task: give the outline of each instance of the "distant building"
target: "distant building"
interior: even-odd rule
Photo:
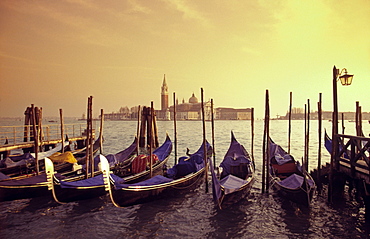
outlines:
[[[178,100],[176,100],[176,120],[202,120],[202,103],[198,101],[198,99],[193,92],[188,101],[182,100],[182,103],[178,103]],[[249,108],[242,109],[226,108],[215,108],[214,111],[214,120],[251,120],[251,109]],[[169,106],[168,86],[167,84],[165,74],[164,76],[161,88],[161,109],[155,111],[156,113],[157,120],[174,120],[174,105]],[[121,107],[118,112],[109,113],[104,115],[106,120],[134,120],[138,118],[138,107],[136,106],[129,110],[128,107]],[[211,120],[211,103],[211,101],[204,102],[204,108],[205,120]]]
[[[176,101],[176,120],[201,120],[202,118],[202,107],[194,93],[193,93],[189,100],[187,104],[183,99],[183,103],[179,104]],[[207,120],[211,120],[211,103],[209,100],[208,102],[204,102],[204,107],[205,119]],[[170,106],[168,110],[170,113],[170,120],[174,119],[174,105]]]
[[[217,108],[215,111],[216,116],[215,118],[219,120],[251,120],[251,108],[240,109],[228,108]]]
[[[343,115],[343,120],[345,120],[354,121],[356,116],[355,112],[338,112],[339,120],[341,120],[342,119],[342,115]],[[304,120],[305,115],[301,112],[292,112],[291,120]],[[331,120],[332,118],[332,111],[322,111],[322,120]],[[361,117],[362,115],[362,120],[370,120],[370,112],[362,112]],[[315,112],[310,112],[310,119],[315,120],[319,119],[318,118],[318,113],[317,111]],[[288,120],[289,118],[289,112],[287,112],[285,116],[281,116],[277,119],[285,120]]]

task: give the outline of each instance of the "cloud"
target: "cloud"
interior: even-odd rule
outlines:
[[[184,19],[189,20],[194,20],[201,24],[202,26],[207,27],[211,27],[211,24],[209,20],[199,11],[195,8],[190,5],[188,1],[178,0],[162,0],[165,2],[170,6],[171,6],[183,14]]]

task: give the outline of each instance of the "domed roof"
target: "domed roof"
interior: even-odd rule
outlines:
[[[195,104],[193,103],[198,103],[198,100],[195,96],[193,92],[192,97],[189,98],[189,103]]]

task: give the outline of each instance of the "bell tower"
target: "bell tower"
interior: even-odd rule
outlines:
[[[164,111],[168,108],[168,88],[165,77],[165,73],[164,75],[163,84],[162,83],[161,92],[161,110]]]

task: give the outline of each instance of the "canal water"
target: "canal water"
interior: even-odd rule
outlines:
[[[212,200],[212,191],[206,193],[204,183],[197,189],[171,198],[167,198],[139,205],[122,208],[115,208],[106,196],[99,198],[60,205],[46,198],[26,199],[0,203],[0,238],[17,238],[109,238],[370,238],[370,225],[365,222],[365,208],[360,202],[352,201],[347,194],[345,200],[335,205],[327,204],[325,189],[322,195],[315,194],[311,209],[302,208],[277,196],[272,190],[265,194],[261,194],[262,178],[262,159],[263,121],[257,119],[255,126],[254,154],[257,178],[249,196],[226,210],[218,210]],[[251,154],[251,127],[249,121],[215,121],[215,141],[216,161],[218,166],[230,143],[230,135],[231,129],[240,143],[242,143]],[[136,121],[106,121],[104,125],[104,154],[116,153],[131,144],[136,133]],[[202,122],[198,121],[177,121],[178,157],[184,155],[187,147],[192,152],[196,151],[202,143]],[[304,121],[292,121],[292,129],[291,154],[297,159],[302,159],[304,152]],[[277,143],[286,148],[288,139],[288,121],[272,120],[270,124],[270,136]],[[318,144],[317,121],[310,121],[309,169],[317,168]],[[163,142],[167,133],[174,140],[173,123],[169,121],[158,121],[159,142]],[[346,122],[346,134],[353,134],[355,130],[353,122]],[[322,146],[322,163],[330,162],[330,156]],[[207,139],[211,142],[211,122],[206,122]],[[370,134],[370,125],[366,122],[363,126],[365,135]],[[330,122],[325,121],[322,126],[331,132]],[[173,152],[168,164],[174,164]]]

